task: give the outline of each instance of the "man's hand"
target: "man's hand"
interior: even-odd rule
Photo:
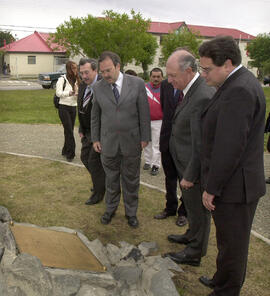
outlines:
[[[180,187],[187,190],[194,186],[194,183],[188,181],[183,178],[182,179],[180,182]]]
[[[94,142],[93,145],[94,150],[99,153],[101,152],[101,144],[98,140],[97,142]]]
[[[204,191],[202,196],[202,200],[203,204],[207,210],[211,211],[215,210],[215,207],[213,203],[215,196],[206,192],[207,191]]]
[[[148,144],[148,142],[141,141],[141,148],[144,149]]]

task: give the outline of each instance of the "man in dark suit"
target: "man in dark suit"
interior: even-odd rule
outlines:
[[[146,146],[151,139],[150,115],[149,106],[144,81],[138,77],[120,73],[120,59],[118,55],[112,52],[107,51],[102,53],[99,59],[99,69],[103,78],[93,86],[94,94],[94,102],[92,110],[91,130],[94,149],[101,154],[101,158],[106,176],[106,211],[101,218],[102,224],[109,224],[116,211],[120,200],[121,191],[120,180],[121,179],[126,218],[128,219],[128,224],[132,227],[138,227],[137,211],[138,205],[138,195],[140,176],[140,166],[142,149]]]
[[[201,198],[202,193],[200,183],[200,158],[201,136],[201,113],[210,100],[216,90],[207,86],[204,80],[197,71],[197,67],[196,58],[189,52],[185,49],[177,49],[169,58],[166,65],[168,80],[175,88],[183,91],[184,99],[177,107],[172,122],[172,129],[169,146],[178,174],[182,195],[187,213],[189,228],[183,235],[168,235],[168,241],[186,245],[185,249],[179,252],[169,253],[164,255],[170,258],[177,263],[199,266],[202,257],[206,255],[210,226],[210,214],[203,206]]]
[[[183,226],[187,224],[186,211],[182,200],[180,207],[178,207],[177,188],[177,184],[178,176],[177,171],[172,158],[169,148],[169,141],[171,134],[172,124],[172,120],[177,106],[180,102],[181,99],[179,90],[174,89],[167,79],[162,81],[160,91],[160,97],[161,107],[163,112],[163,116],[160,134],[160,143],[159,148],[161,152],[161,159],[164,172],[165,176],[166,198],[166,206],[164,210],[153,217],[156,219],[165,219],[170,216],[175,216],[177,212],[178,216],[176,222],[176,226]]]
[[[93,185],[93,192],[89,199],[84,204],[91,205],[95,204],[99,202],[104,198],[105,190],[105,173],[101,163],[100,154],[95,151],[92,144],[91,137],[91,113],[93,96],[93,92],[92,88],[95,82],[101,79],[97,73],[97,61],[94,59],[90,59],[82,58],[79,63],[79,70],[82,80],[83,81],[79,87],[78,96],[78,105],[79,129],[79,133],[81,140],[82,145],[81,150],[81,160],[84,165],[89,172],[91,176]]]
[[[203,195],[203,203],[206,209],[211,211],[216,227],[216,235],[218,251],[216,272],[211,280],[205,277],[199,278],[202,283],[215,289],[210,296],[238,296],[245,279],[250,233],[253,219],[259,198],[265,194],[264,164],[263,160],[264,146],[265,98],[262,89],[258,81],[251,72],[241,65],[241,55],[239,47],[233,38],[229,36],[222,36],[202,44],[199,50],[201,70],[207,84],[218,88],[215,95],[202,116],[202,181],[204,190]]]

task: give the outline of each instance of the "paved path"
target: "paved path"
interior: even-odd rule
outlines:
[[[5,77],[0,75],[0,90],[13,90],[32,89],[42,89],[42,87],[37,81],[37,79],[26,80],[22,80],[18,79],[17,80],[13,79],[10,79],[10,77]]]
[[[64,139],[63,133],[63,129],[61,125],[44,124],[40,125],[20,124],[10,124],[0,123],[0,152],[9,152],[43,157],[55,160],[65,160],[61,155],[61,150]],[[270,185],[267,185],[267,192],[265,196],[261,198],[258,206],[253,225],[253,230],[255,231],[269,240],[270,238]],[[141,181],[147,183],[164,190],[165,189],[164,180],[164,174],[162,169],[158,176],[151,176],[148,172],[141,170]],[[73,163],[78,164],[82,164],[79,157],[81,144],[77,132],[75,132],[76,140],[76,156]],[[265,166],[266,176],[270,176],[270,154],[266,153],[265,156]],[[165,198],[164,200],[164,206],[165,204]]]

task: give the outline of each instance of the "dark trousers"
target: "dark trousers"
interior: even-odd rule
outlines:
[[[81,150],[81,160],[84,165],[89,172],[91,176],[93,185],[93,191],[94,195],[96,193],[102,199],[105,193],[105,173],[101,162],[100,153],[97,153],[93,148],[90,136],[90,134],[86,134],[81,140],[82,145]]]
[[[192,257],[201,257],[206,255],[207,249],[210,230],[210,212],[203,206],[202,199],[202,189],[199,183],[195,183],[192,187],[188,189],[181,189],[182,193],[182,197],[184,202],[187,213],[187,218],[189,227],[184,235],[189,242],[184,250],[186,254]],[[170,151],[176,167],[179,179],[182,180],[185,169],[184,164],[180,162],[177,156],[174,143],[170,144]]]
[[[169,150],[165,151],[161,151],[161,159],[164,172],[165,176],[166,198],[166,206],[165,211],[173,215],[177,212],[179,216],[187,216],[187,214],[184,203],[181,196],[181,204],[179,208],[178,209],[177,188],[178,176],[176,168],[173,159]]]
[[[219,202],[217,197],[215,201],[216,208],[212,213],[213,218],[216,228],[216,236],[218,252],[216,263],[217,267],[217,270],[213,278],[215,284],[214,293],[215,296],[239,296],[241,288],[245,280],[249,243],[251,228],[258,201],[248,204],[236,204]]]
[[[73,159],[75,156],[75,144],[74,131],[74,127],[76,116],[76,107],[60,104],[59,107],[58,111],[59,117],[63,125],[64,129],[64,145],[62,149],[62,155],[64,155],[69,159]]]
[[[105,197],[106,205],[106,211],[111,214],[116,211],[120,201],[121,191],[121,187],[120,182],[121,180],[122,188],[123,198],[126,216],[133,217],[131,216],[136,216],[138,205],[138,196],[140,176],[140,169],[141,155],[135,156],[126,156],[119,152],[115,157],[109,157],[101,154],[101,159],[104,169],[106,176],[106,193]]]

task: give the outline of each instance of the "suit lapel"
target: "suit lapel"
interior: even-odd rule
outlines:
[[[193,93],[202,82],[203,77],[199,76],[189,89],[185,96],[184,97],[183,101],[177,106],[176,111],[174,117],[176,117],[179,112],[185,108],[190,101],[191,98]]]
[[[116,104],[116,102],[112,89],[111,84],[107,83],[103,78],[102,83],[102,87],[104,94],[104,96],[115,104]]]
[[[130,88],[131,90],[130,85],[130,83],[126,75],[124,73],[123,76],[123,80],[121,92],[119,99],[118,104],[121,104],[128,95]]]
[[[231,75],[223,84],[220,88],[218,88],[212,99],[211,99],[209,103],[206,107],[202,113],[202,117],[206,114],[209,108],[219,99],[220,95],[224,89],[225,90],[229,85],[230,87],[231,82],[233,81],[247,71],[245,67],[241,67],[241,68]]]

